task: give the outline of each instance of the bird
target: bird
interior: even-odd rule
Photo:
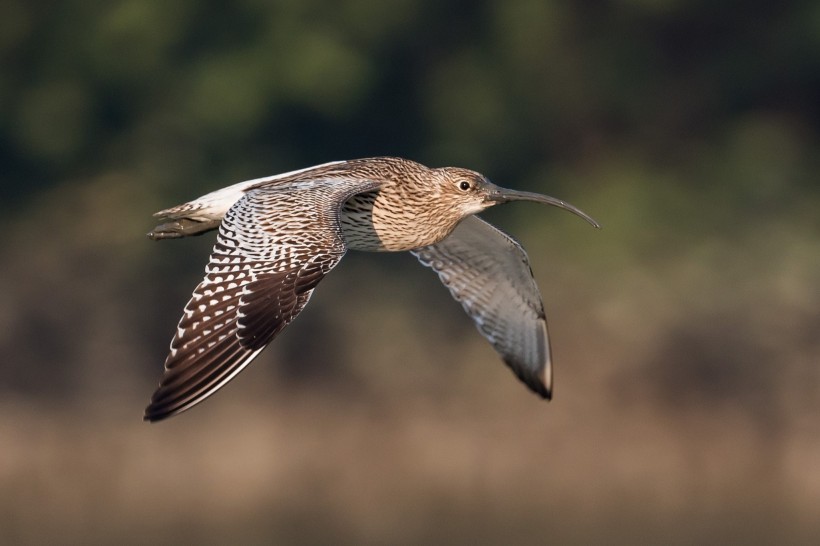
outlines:
[[[530,201],[566,209],[599,229],[599,222],[569,203],[546,195],[502,188],[478,172],[458,167],[429,168],[412,160],[394,157],[377,157],[333,162],[231,185],[153,215],[164,221],[147,235],[152,240],[175,239],[217,230],[216,240],[204,276],[187,303],[172,340],[161,380],[143,416],[146,421],[158,421],[185,411],[214,394],[239,373],[304,309],[319,282],[336,266],[348,250],[379,252],[411,251],[422,265],[433,270],[515,375],[532,391],[548,401],[552,396],[552,360],[544,306],[524,249],[514,238],[475,215],[495,205],[515,201]]]

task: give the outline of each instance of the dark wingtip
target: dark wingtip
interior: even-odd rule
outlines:
[[[544,394],[542,396],[545,400],[550,401],[552,400],[552,391],[550,390],[546,390]]]
[[[534,384],[527,384],[531,389],[544,400],[551,401],[552,397],[552,389],[546,386],[543,382],[540,381]]]
[[[155,423],[176,415],[182,411],[176,409],[165,407],[161,404],[155,403],[155,399],[153,397],[151,402],[145,409],[143,419],[146,422]]]
[[[145,409],[143,417],[143,421],[151,423],[157,422],[162,420],[168,416],[154,411],[150,405]]]
[[[163,389],[161,388],[154,393],[149,404],[145,409],[143,417],[144,421],[153,423],[165,420],[169,418],[174,417],[189,410],[200,403],[210,395],[192,401],[184,396],[174,395],[169,401],[167,396],[161,395]]]
[[[541,372],[533,373],[525,368],[514,364],[508,361],[505,361],[515,375],[531,392],[548,401],[552,400],[552,388],[547,381],[547,370],[546,366]]]

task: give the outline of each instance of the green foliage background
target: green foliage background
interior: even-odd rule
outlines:
[[[531,543],[816,543],[820,538],[820,426],[820,4],[813,1],[552,0],[416,1],[65,1],[51,2],[0,2],[0,223],[5,243],[0,268],[0,542],[9,543]],[[333,160],[379,155],[401,155],[432,166],[457,165],[477,169],[504,186],[543,192],[571,201],[602,221],[597,233],[569,214],[518,203],[486,215],[526,245],[548,309],[557,371],[555,401],[546,406],[518,385],[433,277],[407,256],[351,254],[322,284],[306,312],[250,369],[214,398],[183,417],[153,427],[139,422],[182,307],[201,272],[213,238],[155,244],[144,238],[153,212],[231,183]]]

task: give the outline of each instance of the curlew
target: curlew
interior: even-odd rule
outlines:
[[[552,366],[547,326],[542,300],[530,268],[527,254],[515,239],[474,215],[501,202],[530,201],[564,208],[599,228],[593,218],[566,202],[543,195],[500,188],[475,171],[451,167],[433,169],[406,159],[383,157],[329,163],[279,175],[241,182],[155,214],[166,221],[147,235],[152,239],[179,238],[218,229],[217,238],[203,279],[194,290],[173,337],[161,382],[143,416],[152,422],[183,412],[212,395],[245,368],[304,308],[320,280],[336,266],[348,249],[371,251],[411,251],[423,265],[432,268],[516,376],[543,399],[552,398]]]

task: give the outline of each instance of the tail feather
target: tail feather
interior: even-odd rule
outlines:
[[[244,181],[209,193],[191,201],[157,212],[152,216],[170,221],[159,225],[148,233],[148,237],[155,240],[199,235],[208,231],[218,228],[226,212],[249,190],[260,185],[274,183],[279,180],[288,178],[304,172],[329,166],[340,162],[332,162],[321,165],[261,178]]]
[[[146,235],[153,240],[158,240],[191,236],[200,235],[208,231],[218,228],[222,220],[210,220],[200,221],[187,218],[181,218],[157,226]]]

